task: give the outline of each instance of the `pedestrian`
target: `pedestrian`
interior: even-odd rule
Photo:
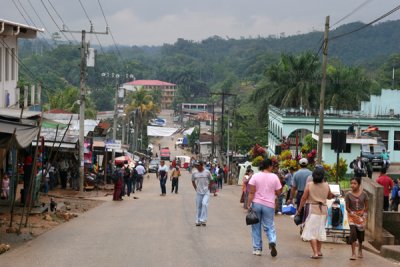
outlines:
[[[326,232],[325,227],[327,216],[327,199],[333,198],[333,194],[331,192],[328,184],[324,178],[325,175],[323,167],[317,167],[312,173],[313,180],[307,184],[297,211],[296,215],[299,215],[302,209],[307,205],[305,213],[307,214],[304,227],[302,234],[302,239],[306,241],[310,241],[311,247],[313,252],[312,259],[318,259],[322,257],[322,242],[326,240]]]
[[[227,165],[225,163],[223,166],[224,177],[224,181],[225,185],[227,183],[228,175],[229,170]]]
[[[119,201],[123,200],[122,197],[122,192],[124,183],[123,178],[124,177],[123,170],[123,163],[119,163],[117,166],[117,167],[113,174],[114,187],[113,200],[115,201]]]
[[[218,189],[222,189],[224,173],[223,168],[222,169],[218,163],[216,170],[217,179]]]
[[[210,171],[209,169],[211,175],[210,188],[210,192],[215,196],[217,196],[218,187],[217,176],[214,164],[213,163],[210,167]]]
[[[366,175],[366,173],[365,169],[366,169],[365,165],[360,156],[356,156],[358,157],[350,163],[349,166],[352,170],[353,168],[354,176],[356,177],[360,177],[360,178]]]
[[[1,187],[2,188],[1,195],[1,199],[8,199],[9,197],[9,192],[10,188],[9,187],[10,181],[9,177],[10,175],[9,173],[5,173],[2,180]]]
[[[303,158],[299,160],[300,169],[293,175],[292,186],[289,201],[288,199],[287,204],[293,203],[292,202],[294,197],[296,197],[296,202],[297,208],[300,204],[300,202],[306,186],[308,177],[312,175],[312,172],[307,168],[308,162],[309,161],[305,158]],[[300,216],[303,217],[305,211],[301,210],[300,211]]]
[[[345,197],[346,209],[348,215],[348,219],[350,227],[350,234],[349,241],[351,245],[352,253],[350,260],[356,260],[356,252],[357,240],[358,242],[358,258],[363,258],[362,249],[362,243],[364,240],[365,230],[367,218],[368,210],[368,196],[361,188],[361,178],[358,177],[354,177],[350,179],[351,191],[347,193]]]
[[[291,193],[292,184],[293,180],[293,174],[296,168],[291,166],[285,176],[285,181],[288,188],[288,190],[286,198],[286,202],[290,199]]]
[[[247,168],[246,173],[243,178],[243,185],[242,189],[243,199],[243,206],[246,210],[247,208],[248,201],[249,189],[249,184],[248,184],[251,178],[254,173],[255,172],[251,169],[248,169]]]
[[[60,172],[61,188],[66,190],[67,184],[68,173],[69,165],[66,159],[62,159],[60,163]]]
[[[398,211],[399,199],[399,183],[398,185],[399,179],[395,179],[394,182],[394,186],[391,193],[391,211]]]
[[[168,168],[165,164],[165,162],[163,159],[161,162],[160,160],[160,165],[158,169],[158,175],[160,182],[161,192],[160,196],[165,196],[166,194],[166,183],[168,176]]]
[[[173,170],[171,174],[170,178],[172,182],[171,193],[173,193],[175,189],[175,195],[176,194],[178,194],[178,190],[179,178],[181,175],[180,171],[178,166],[176,166]]]
[[[135,193],[135,189],[137,184],[137,180],[139,179],[139,176],[137,171],[134,165],[134,163],[131,169],[131,179],[132,189],[132,193]]]
[[[203,225],[205,227],[208,219],[208,206],[210,194],[210,187],[211,175],[209,171],[204,168],[204,161],[200,161],[195,163],[198,172],[193,172],[192,177],[192,185],[196,192],[196,220],[195,225],[198,226]]]
[[[393,181],[390,177],[386,175],[386,168],[382,168],[381,171],[380,175],[376,181],[379,184],[383,186],[383,192],[384,198],[383,209],[384,211],[388,211],[389,207],[389,198],[390,192],[394,186],[394,182]]]
[[[261,256],[263,247],[261,226],[262,226],[269,241],[269,246],[271,257],[277,257],[276,240],[276,233],[274,221],[275,213],[275,197],[280,195],[282,191],[282,187],[278,176],[272,172],[273,168],[273,163],[270,159],[266,159],[261,162],[259,167],[260,171],[252,176],[249,182],[249,192],[247,208],[255,211],[260,222],[251,226],[252,230],[252,235],[253,255]]]
[[[55,169],[54,165],[53,165],[49,162],[47,166],[49,178],[49,190],[53,190],[55,186]]]
[[[382,161],[383,159],[383,164],[382,168],[388,169],[390,163],[389,156],[388,152],[384,149],[383,149],[381,153]]]
[[[142,191],[143,183],[143,178],[146,171],[143,165],[142,161],[139,161],[137,166],[135,168],[138,174],[137,180],[136,183],[136,190],[138,191]]]
[[[130,196],[130,193],[132,193],[132,175],[130,167],[128,164],[128,161],[125,161],[124,164],[124,188],[123,190],[125,194],[125,189],[128,197]]]

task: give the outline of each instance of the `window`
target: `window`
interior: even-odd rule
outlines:
[[[5,48],[5,81],[8,81],[9,79],[9,59],[10,57],[9,52],[9,48]]]
[[[11,58],[11,80],[15,80],[16,79],[15,74],[15,60],[16,56],[15,52],[15,48],[12,48],[11,51],[11,56],[10,54]]]
[[[382,141],[384,144],[387,149],[388,147],[388,133],[390,132],[386,131],[379,131],[379,133],[382,139]]]
[[[400,131],[395,131],[394,134],[394,150],[398,150],[399,152],[400,148]]]

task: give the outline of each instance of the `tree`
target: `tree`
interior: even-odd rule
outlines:
[[[147,123],[143,123],[150,119],[155,117],[158,112],[160,112],[160,107],[154,103],[151,93],[143,89],[139,89],[139,90],[128,95],[127,100],[128,104],[125,110],[125,114],[129,114],[136,110],[137,110],[136,116],[137,120],[135,123],[137,126],[138,133],[135,133],[137,139],[139,133],[146,133],[146,129]],[[125,116],[126,119],[129,116]],[[128,123],[126,120],[124,123]]]
[[[361,101],[369,99],[372,82],[365,74],[364,70],[359,67],[349,67],[338,64],[337,66],[331,65],[328,67],[327,74],[327,78],[326,103],[325,107],[332,107],[337,110],[358,110]]]

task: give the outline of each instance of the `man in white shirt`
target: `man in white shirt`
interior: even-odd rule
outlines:
[[[143,181],[143,177],[146,172],[145,168],[144,167],[142,162],[140,160],[135,168],[138,174],[138,178],[136,184],[136,190],[138,191],[142,191]]]
[[[204,164],[201,160],[196,164],[197,172],[192,173],[192,184],[196,192],[196,227],[201,225],[205,226],[208,218],[208,205],[210,193],[210,188],[211,175],[209,171],[204,168]]]
[[[160,165],[158,171],[158,175],[160,182],[161,191],[161,195],[159,196],[165,196],[166,194],[166,184],[168,176],[168,168],[165,164],[165,162],[163,159],[160,163]]]

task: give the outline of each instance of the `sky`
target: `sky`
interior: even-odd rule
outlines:
[[[103,45],[110,45],[114,43],[131,46],[172,44],[179,38],[195,41],[200,41],[216,35],[225,38],[241,39],[239,38],[278,36],[284,33],[286,36],[310,32],[315,30],[323,31],[326,16],[330,15],[330,23],[334,28],[344,24],[356,21],[369,22],[377,18],[400,4],[399,0],[264,0],[115,0],[80,0],[86,10],[87,16],[78,0],[0,0],[0,19],[4,19],[34,26],[45,29],[45,34],[38,35],[47,38],[62,27],[61,18],[69,30],[90,30],[90,19],[96,32],[105,32],[107,22],[113,35],[100,35],[88,37],[93,44],[99,42]],[[400,10],[383,20],[400,20]],[[61,39],[80,40],[80,34],[67,35]],[[362,7],[340,23],[336,23],[361,5]],[[105,18],[100,8],[99,1],[105,13]],[[55,22],[50,18],[49,11]],[[50,3],[55,7],[56,13]]]

